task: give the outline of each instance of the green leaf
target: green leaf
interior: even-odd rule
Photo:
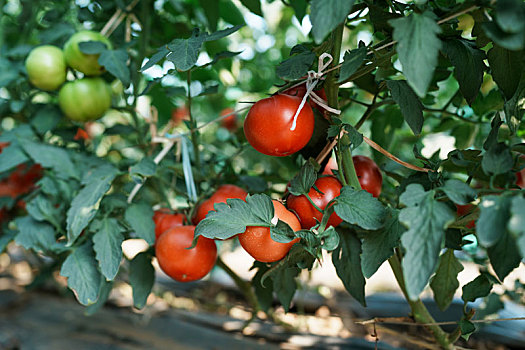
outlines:
[[[110,165],[104,165],[89,171],[84,178],[87,182],[71,202],[71,206],[67,213],[67,231],[68,245],[72,245],[76,239],[87,226],[96,214],[99,208],[100,202],[111,186],[111,183],[118,173],[117,169]]]
[[[470,106],[477,96],[483,81],[484,65],[483,61],[485,57],[484,52],[478,49],[469,41],[461,39],[452,39],[444,42],[443,51],[454,66],[454,75],[460,86],[460,90],[463,95],[469,104]]]
[[[496,22],[502,30],[508,33],[519,33],[525,29],[525,7],[523,1],[517,0],[498,0],[496,3]]]
[[[520,265],[521,258],[515,238],[509,233],[506,230],[501,238],[492,246],[487,249],[487,254],[496,274],[502,282],[510,272]]]
[[[31,216],[35,219],[39,221],[46,221],[50,223],[56,227],[61,227],[62,222],[61,217],[61,210],[55,207],[55,205],[45,198],[45,196],[40,195],[27,202],[26,209]]]
[[[445,253],[441,255],[439,264],[436,273],[430,282],[430,286],[434,294],[434,298],[439,308],[443,311],[447,309],[451,303],[459,284],[457,277],[458,275],[464,268],[463,266],[454,255],[454,250],[448,248]]]
[[[230,0],[221,0],[220,2],[219,13],[220,17],[226,22],[231,24],[241,26],[245,24],[245,20],[243,15],[234,2]],[[216,40],[215,38],[210,40]]]
[[[32,118],[30,122],[31,124],[39,134],[43,134],[49,131],[53,131],[58,124],[62,118],[62,114],[57,106],[49,104],[47,104],[40,107]]]
[[[127,53],[123,48],[118,50],[107,50],[103,51],[98,59],[98,63],[102,66],[104,66],[107,71],[122,82],[124,86],[129,86],[131,81],[129,68],[127,66],[127,61],[130,59]]]
[[[519,84],[522,72],[522,62],[523,52],[519,51],[511,51],[496,45],[487,52],[488,61],[490,66],[492,78],[496,83],[505,96],[507,100],[512,98]]]
[[[24,150],[35,162],[40,164],[45,168],[52,168],[55,172],[60,174],[63,177],[68,177],[78,179],[79,175],[68,153],[65,149],[45,144],[40,144],[26,139],[21,145]]]
[[[279,77],[284,80],[296,80],[306,75],[309,69],[316,57],[315,53],[308,50],[306,50],[294,55],[283,61],[276,67],[276,72]]]
[[[361,256],[363,273],[366,278],[370,278],[386,260],[390,258],[394,253],[394,248],[399,246],[401,234],[405,231],[404,227],[399,223],[398,216],[398,211],[388,207],[388,216],[385,222],[385,227],[378,231],[366,233],[363,237],[362,252]]]
[[[4,231],[0,237],[0,253],[3,253],[7,246],[15,237],[17,233],[13,230],[6,230],[8,231]]]
[[[402,114],[405,120],[415,135],[419,135],[421,132],[423,124],[423,106],[415,93],[409,86],[406,81],[395,81],[391,80],[387,82],[387,86],[391,92],[393,100],[399,105]]]
[[[17,142],[9,145],[8,147],[4,148],[0,154],[0,173],[11,169],[19,165],[28,161],[28,158],[19,146]]]
[[[212,31],[216,31],[219,18],[219,4],[220,2],[216,0],[199,0],[199,3],[201,7],[204,11],[208,24],[208,28]]]
[[[278,221],[277,225],[273,226],[270,227],[270,235],[273,240],[280,243],[288,243],[295,239],[297,237],[295,237],[293,229],[287,224],[283,221],[279,220]]]
[[[443,247],[446,227],[454,221],[455,216],[445,204],[434,199],[434,191],[426,192],[420,184],[409,184],[400,198],[400,202],[408,206],[400,211],[399,220],[409,229],[401,236],[401,241],[406,250],[402,263],[405,274],[405,281],[407,293],[411,300],[416,300],[426,285],[430,277],[435,271],[440,252]]]
[[[274,207],[269,196],[261,194],[246,197],[246,202],[240,199],[228,199],[226,203],[216,203],[214,207],[214,211],[209,212],[205,219],[201,220],[195,230],[195,237],[201,235],[208,238],[215,239],[226,239],[234,236],[237,234],[245,232],[247,226],[259,226],[272,227],[271,221],[274,215]]]
[[[87,243],[82,246],[75,249],[66,259],[61,267],[60,274],[68,279],[68,286],[74,293],[80,303],[84,305],[88,305],[97,301],[99,292],[99,288],[102,277],[97,268],[97,263],[94,256],[91,244]]]
[[[502,110],[504,103],[501,93],[497,89],[493,89],[485,96],[480,93],[472,105],[475,114],[482,116],[488,113],[497,110]]]
[[[455,179],[451,179],[446,181],[444,186],[441,188],[445,193],[454,203],[458,204],[465,205],[471,202],[476,198],[477,192],[468,185],[460,180]]]
[[[500,240],[504,235],[506,231],[506,226],[510,216],[510,205],[511,203],[509,198],[505,196],[487,195],[489,196],[484,196],[479,206],[480,210],[480,215],[476,225],[477,236],[481,245],[485,247],[490,247]]]
[[[260,0],[240,0],[243,5],[247,8],[253,13],[259,16],[263,17],[263,13],[262,13]]]
[[[362,305],[366,307],[365,292],[365,286],[366,282],[361,267],[361,260],[360,256],[361,252],[361,242],[352,231],[347,230],[341,231],[340,238],[340,246],[333,251],[332,256],[332,260],[333,264],[336,269],[336,273],[343,283],[347,291]]]
[[[49,224],[37,221],[29,216],[20,217],[15,220],[19,233],[15,236],[15,241],[17,244],[22,246],[26,249],[31,249],[38,252],[48,252],[53,251],[53,248],[56,244],[55,231],[53,227]]]
[[[476,331],[476,327],[473,323],[468,320],[462,318],[459,323],[459,324],[461,331],[461,337],[466,340],[468,340],[470,336],[470,335]]]
[[[175,39],[168,44],[168,48],[171,52],[166,56],[166,59],[174,63],[176,69],[180,71],[186,71],[194,67],[194,66],[197,61],[200,51],[202,45],[205,40],[205,35],[201,35],[198,31],[194,31],[191,37],[187,39]]]
[[[365,46],[362,46],[357,49],[346,51],[344,55],[344,60],[342,64],[339,76],[338,82],[342,82],[349,78],[353,74],[354,74],[361,65],[366,58],[367,54],[367,50]]]
[[[504,48],[510,50],[516,51],[525,48],[525,30],[517,33],[507,33],[502,30],[494,21],[490,22],[483,23],[482,27],[487,37],[491,39],[495,44]]]
[[[363,141],[363,135],[357,131],[357,129],[353,126],[349,124],[344,124],[344,128],[350,140],[351,145],[351,149],[353,150],[360,146]]]
[[[290,6],[294,9],[296,18],[301,22],[302,22],[302,20],[306,14],[306,10],[308,4],[306,0],[295,0],[290,2]]]
[[[152,67],[166,57],[170,52],[167,47],[160,47],[154,55],[141,67],[140,71],[143,72],[148,69]]]
[[[312,32],[314,39],[317,44],[321,43],[326,36],[336,28],[339,24],[344,22],[350,11],[354,3],[354,0],[312,0],[310,3],[310,18],[312,25]]]
[[[122,257],[122,243],[124,240],[123,229],[115,218],[108,218],[103,220],[94,222],[91,226],[92,231],[96,232],[93,237],[94,249],[102,274],[106,277],[107,280],[113,280],[115,277],[118,271]]]
[[[303,195],[309,193],[311,188],[314,184],[317,179],[317,174],[315,168],[311,162],[306,162],[304,165],[294,178],[290,181],[290,185],[288,189],[292,195],[298,196]]]
[[[474,302],[477,298],[484,297],[488,295],[492,289],[492,283],[489,279],[485,274],[481,274],[472,281],[463,286],[462,291],[462,300],[465,302]]]
[[[525,198],[521,197],[513,197],[511,204],[511,215],[510,219],[507,224],[507,227],[510,232],[514,234],[517,239],[518,247],[520,250],[522,258],[525,258]]]
[[[138,174],[147,177],[152,176],[154,175],[156,171],[157,165],[151,158],[147,157],[145,157],[136,164],[130,167],[129,171],[131,175],[136,174]]]
[[[361,190],[357,191],[348,186],[344,186],[341,190],[341,194],[337,197],[337,201],[334,207],[338,216],[348,223],[357,225],[368,230],[375,230],[381,228],[384,224],[386,216],[386,211],[383,205],[367,191]]]
[[[497,143],[489,148],[483,156],[482,163],[481,163],[483,171],[488,175],[494,175],[503,174],[509,172],[512,168],[514,162],[511,154],[510,149],[506,144],[502,143]]]
[[[146,203],[138,203],[136,204],[132,204],[126,209],[125,214],[125,220],[130,224],[132,228],[135,232],[138,237],[144,239],[149,245],[153,245],[155,240],[155,236],[154,232],[155,228],[155,225],[152,218],[154,213],[150,205]]]
[[[141,309],[146,305],[147,299],[153,287],[155,279],[155,271],[153,266],[151,263],[151,256],[146,252],[142,252],[137,254],[130,263],[130,268],[129,281],[132,287],[133,295],[134,307]]]
[[[85,312],[87,316],[92,315],[96,313],[105,303],[109,297],[111,291],[113,287],[113,282],[111,281],[106,281],[105,279],[101,278],[101,283],[98,294],[99,294],[98,298],[96,302],[87,306]]]
[[[257,299],[262,310],[266,312],[272,306],[273,302],[273,284],[271,279],[266,279],[264,283],[262,282],[262,278],[266,272],[267,273],[270,268],[268,264],[255,261],[251,269],[257,268],[257,271],[254,276],[252,280],[252,285],[254,289]]]
[[[478,307],[476,314],[476,319],[485,319],[487,316],[496,314],[505,307],[505,306],[501,299],[501,296],[495,293],[491,293],[485,300],[485,306],[480,309]]]
[[[205,41],[212,41],[221,39],[230,35],[234,33],[244,26],[243,24],[239,24],[228,28],[223,30],[218,31],[214,33],[205,35],[204,38]]]
[[[417,95],[421,97],[425,96],[437,65],[439,51],[441,48],[441,42],[437,35],[442,31],[430,12],[419,14],[414,12],[407,17],[390,20],[389,22],[394,29],[393,34],[393,38],[398,42],[397,49],[399,59],[403,68],[403,73],[406,77],[410,86],[414,89]]]
[[[84,41],[79,43],[79,50],[85,54],[99,54],[107,50],[107,46],[103,42],[97,41]]]
[[[295,279],[301,271],[298,267],[285,267],[277,270],[272,277],[274,291],[276,294],[285,311],[288,312],[291,304],[292,300],[297,288],[297,284]]]

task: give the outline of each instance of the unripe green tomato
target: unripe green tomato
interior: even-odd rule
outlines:
[[[63,51],[59,48],[51,45],[38,46],[30,52],[26,60],[25,65],[28,75],[30,81],[34,86],[43,90],[51,91],[55,90],[65,82],[67,69]]]
[[[61,89],[59,93],[59,105],[64,114],[69,118],[73,120],[83,122],[95,120],[101,117],[111,107],[111,87],[101,78],[96,77],[88,78],[88,77],[66,83]]]
[[[80,31],[71,36],[64,46],[64,53],[67,65],[89,76],[94,76],[99,75],[105,72],[105,68],[98,63],[99,54],[85,54],[80,50],[79,43],[83,42],[94,41],[102,42],[104,44],[110,49],[112,48],[110,41],[100,33],[91,31]]]
[[[122,83],[119,79],[116,79],[112,81],[110,85],[111,87],[112,92],[114,96],[121,96],[124,91],[124,87]]]

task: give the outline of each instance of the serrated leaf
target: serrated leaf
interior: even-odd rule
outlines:
[[[506,230],[501,238],[492,246],[487,249],[487,254],[496,274],[502,282],[510,272],[520,265],[521,258],[515,238],[509,233]]]
[[[131,81],[129,68],[127,66],[127,61],[130,59],[126,51],[122,49],[119,50],[107,50],[103,51],[98,59],[98,63],[102,66],[104,66],[107,71],[122,82],[124,86],[129,86]]]
[[[476,198],[477,192],[468,185],[460,180],[455,179],[451,179],[446,181],[444,186],[441,188],[445,193],[454,203],[458,204],[465,205],[471,202]]]
[[[76,170],[77,169],[72,162],[68,153],[65,149],[45,144],[40,144],[26,139],[21,145],[25,152],[32,158],[35,163],[39,163],[43,168],[52,168],[56,173],[60,173],[63,176],[78,179],[79,175]]]
[[[56,245],[55,230],[52,226],[46,223],[37,221],[28,216],[15,219],[18,231],[19,231],[15,238],[15,242],[19,245],[23,246],[26,249],[31,249],[38,252],[48,252],[53,251],[53,247]]]
[[[487,195],[489,196],[484,196],[479,206],[480,210],[480,215],[476,225],[477,237],[481,245],[485,247],[489,247],[495,244],[506,233],[506,226],[510,216],[510,205],[511,203],[509,198],[505,196]]]
[[[380,228],[383,226],[386,216],[386,211],[383,205],[369,193],[363,190],[356,191],[352,187],[344,186],[341,190],[341,194],[337,197],[337,201],[334,208],[338,216],[348,223],[357,225],[368,230],[375,230]]]
[[[441,255],[439,264],[435,274],[430,283],[430,286],[434,294],[434,298],[439,308],[443,311],[447,309],[452,302],[455,292],[459,286],[457,276],[464,268],[463,266],[454,255],[454,250],[448,248],[445,253]]]
[[[97,263],[94,256],[91,244],[87,243],[82,246],[75,249],[66,259],[61,267],[60,274],[68,279],[68,286],[74,293],[80,303],[84,305],[88,305],[96,302],[98,298],[99,288],[102,277],[97,268]]]
[[[405,281],[407,293],[411,300],[416,300],[425,287],[430,277],[434,272],[438,262],[440,251],[443,247],[446,227],[454,221],[455,216],[445,204],[434,199],[434,191],[426,192],[420,184],[409,184],[399,200],[408,207],[400,211],[399,220],[409,229],[401,236],[401,241],[406,250],[402,263],[405,274]]]
[[[130,271],[129,280],[132,287],[134,307],[141,309],[146,305],[147,299],[153,287],[155,279],[155,270],[151,263],[151,257],[147,252],[142,252],[137,254],[130,263]]]
[[[519,84],[522,72],[522,61],[523,53],[520,51],[511,51],[496,45],[488,51],[487,56],[491,71],[491,74],[494,80],[507,99],[511,99],[515,92]]]
[[[399,222],[398,217],[398,211],[390,208],[388,210],[388,216],[385,222],[384,228],[378,231],[366,233],[363,237],[362,252],[361,256],[363,273],[366,278],[370,278],[386,260],[390,258],[394,253],[394,248],[400,246],[400,238],[405,229]]]
[[[465,302],[474,302],[477,298],[484,297],[488,295],[492,289],[492,283],[489,279],[485,274],[481,274],[472,281],[463,286],[462,291],[462,300]]]
[[[340,246],[333,251],[332,256],[332,261],[336,269],[336,273],[343,283],[347,291],[362,305],[366,307],[365,292],[365,286],[366,282],[361,267],[361,260],[360,256],[361,252],[361,241],[357,238],[353,232],[346,230],[340,234]]]
[[[115,218],[108,218],[101,221],[94,222],[91,226],[92,231],[96,232],[93,237],[94,248],[101,272],[105,276],[106,280],[113,280],[115,277],[118,271],[122,257],[122,243],[124,240],[123,229]]]
[[[140,71],[143,72],[148,69],[152,67],[166,57],[170,52],[167,47],[160,47],[154,55],[141,67]]]
[[[243,5],[247,8],[253,13],[257,15],[262,17],[263,15],[261,8],[261,5],[260,0],[240,0]]]
[[[266,195],[261,194],[257,194],[252,196],[248,195],[246,202],[240,199],[228,199],[226,203],[216,203],[214,206],[214,211],[209,212],[205,219],[201,220],[195,230],[195,236],[201,235],[208,238],[215,239],[226,239],[234,236],[237,234],[245,232],[247,226],[263,226],[268,227],[272,226],[271,221],[274,215],[274,208],[270,198]]]
[[[417,96],[407,83],[408,82],[401,80],[399,81],[387,80],[387,86],[391,93],[394,100],[399,106],[405,120],[415,135],[419,135],[421,132],[423,124],[423,106]]]
[[[349,78],[353,74],[354,74],[361,65],[365,59],[367,55],[367,50],[365,46],[363,46],[353,50],[346,51],[344,55],[344,60],[340,69],[339,78],[338,82],[342,82]]]
[[[191,37],[187,39],[175,39],[168,44],[168,48],[170,52],[166,57],[166,59],[174,63],[176,69],[180,71],[186,71],[190,69],[194,66],[197,61],[200,51],[202,45],[205,40],[205,35],[200,35],[195,30]]]
[[[237,31],[245,25],[235,25],[235,26],[209,34],[205,35],[204,38],[205,41],[212,41],[220,39],[228,36],[232,34]]]
[[[14,143],[5,148],[4,148],[0,154],[0,173],[11,169],[18,165],[22,164],[28,161],[29,159],[22,150],[17,143]]]
[[[294,178],[290,181],[290,185],[288,189],[290,193],[296,196],[307,194],[317,179],[317,175],[314,167],[312,163],[306,162]]]
[[[155,236],[154,232],[155,228],[155,225],[152,218],[154,213],[150,205],[143,203],[135,203],[137,204],[132,204],[126,209],[124,217],[126,221],[130,224],[132,228],[135,232],[138,237],[144,239],[149,245],[153,245],[155,240]]]
[[[104,165],[89,171],[84,178],[85,181],[88,181],[71,202],[71,206],[67,213],[67,231],[68,245],[72,245],[76,239],[87,226],[96,214],[98,210],[100,202],[111,186],[111,183],[118,173],[117,169],[110,165]]]
[[[279,77],[284,80],[296,80],[306,75],[309,69],[316,57],[315,53],[308,51],[304,51],[300,53],[290,57],[279,64],[276,68],[276,72]]]
[[[477,96],[483,81],[484,65],[483,61],[485,57],[484,52],[478,49],[469,41],[461,39],[452,39],[444,42],[443,51],[454,66],[454,75],[460,86],[460,90],[463,95],[469,104],[470,106]]]
[[[403,68],[403,73],[406,77],[409,84],[415,91],[418,96],[423,97],[426,93],[433,76],[437,64],[439,51],[441,48],[441,42],[437,35],[442,32],[439,26],[429,13],[419,14],[414,12],[409,16],[391,20],[389,22],[394,29],[393,34],[393,38],[398,42],[397,49],[399,59]]]
[[[326,36],[341,23],[344,22],[350,11],[354,3],[354,0],[312,0],[310,3],[310,18],[312,25],[312,33],[316,43],[321,43]]]
[[[152,176],[155,174],[157,165],[151,158],[145,157],[138,163],[130,167],[130,174],[138,174],[147,177]]]
[[[486,153],[483,156],[482,163],[481,163],[483,171],[488,175],[494,175],[503,174],[509,172],[512,168],[514,162],[509,147],[503,143],[497,143],[488,149]]]

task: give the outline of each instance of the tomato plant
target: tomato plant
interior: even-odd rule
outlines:
[[[204,237],[199,237],[194,248],[189,249],[192,244],[195,226],[177,226],[172,228],[160,235],[156,243],[155,252],[159,265],[164,272],[172,278],[180,282],[188,282],[200,279],[207,275],[214,267],[217,256],[217,249],[214,241]]]
[[[324,176],[326,177],[321,177],[315,181],[314,185],[308,193],[309,199],[304,195],[298,196],[290,195],[287,199],[287,207],[296,213],[303,229],[309,229],[321,222],[323,213],[317,209],[324,210],[330,202],[340,195],[342,184],[334,176]],[[335,227],[339,225],[343,220],[335,213],[332,213],[328,221],[328,225]],[[311,204],[310,200],[315,204],[316,208]]]
[[[101,117],[108,110],[111,105],[111,91],[109,86],[105,81],[100,78],[82,78],[65,84],[60,90],[59,95],[59,103],[60,107],[66,116],[73,120],[83,122],[95,120]]]
[[[103,44],[108,48],[111,48],[112,46],[109,40],[98,32],[84,30],[76,33],[71,36],[64,46],[64,54],[67,65],[83,73],[88,76],[95,76],[100,75],[105,72],[105,68],[99,64],[98,60],[100,55],[98,54],[94,54],[84,53],[80,46],[80,43],[87,42],[99,42]]]
[[[314,118],[312,110],[309,105],[304,105],[297,117],[296,127],[292,130],[294,116],[301,102],[300,98],[294,96],[284,95],[275,95],[261,100],[260,100],[253,105],[248,113],[244,122],[244,132],[249,143],[258,151],[266,155],[279,156],[288,156],[302,149],[308,142],[313,134],[314,124]]]
[[[64,56],[64,54],[60,48],[50,45],[42,45],[32,50],[25,61],[25,66],[28,74],[29,80],[34,86],[43,90],[47,90],[52,91],[58,89],[66,80],[66,62]]]

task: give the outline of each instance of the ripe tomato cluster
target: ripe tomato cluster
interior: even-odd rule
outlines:
[[[110,108],[112,93],[110,85],[98,76],[106,71],[98,62],[99,54],[85,54],[80,50],[79,43],[91,41],[99,42],[111,49],[111,44],[108,39],[99,33],[90,31],[80,31],[71,36],[64,46],[63,50],[55,46],[45,45],[34,48],[27,57],[25,64],[29,80],[35,87],[48,91],[54,91],[60,88],[58,99],[60,108],[67,117],[75,121],[84,122],[98,119]],[[67,66],[85,74],[84,78],[66,82]]]

